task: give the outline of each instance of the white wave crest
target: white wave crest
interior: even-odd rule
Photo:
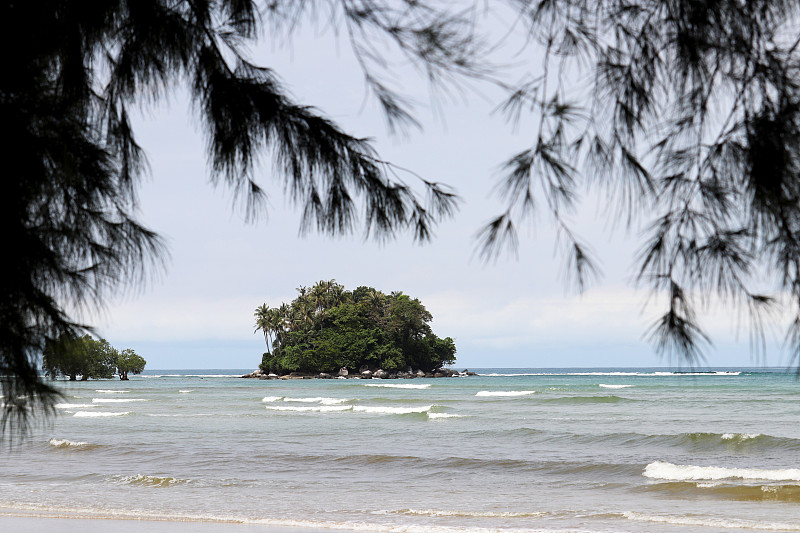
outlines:
[[[405,389],[426,389],[430,388],[431,384],[365,384],[365,386],[370,387],[392,388]]]
[[[629,520],[662,523],[687,526],[696,526],[713,528],[734,529],[746,529],[768,531],[800,531],[800,523],[791,524],[789,523],[775,523],[737,519],[725,518],[680,516],[652,515],[634,512],[623,512],[623,516]]]
[[[121,476],[115,476],[111,479],[117,483],[156,487],[168,487],[174,485],[188,483],[190,480],[176,478],[165,476],[156,476],[152,475],[136,474],[137,475]]]
[[[284,398],[281,396],[267,396],[263,398],[262,397],[262,402],[266,403],[270,402],[274,402],[282,400]]]
[[[131,414],[131,412],[98,412],[78,411],[72,416],[77,417],[113,417],[126,416]]]
[[[720,437],[724,440],[747,440],[756,438],[762,435],[759,433],[745,433],[747,434],[739,433],[725,433]]]
[[[79,404],[63,403],[59,403],[54,405],[54,407],[60,409],[83,408],[89,408],[98,407],[98,404]]]
[[[737,376],[742,373],[739,371],[720,371],[698,372],[671,372],[664,371],[660,372],[655,372],[651,375],[660,376]]]
[[[602,388],[613,389],[621,389],[633,387],[635,385],[625,384],[602,384],[602,383],[598,386]]]
[[[49,445],[58,448],[66,448],[87,446],[91,444],[87,442],[76,442],[65,439],[59,439],[51,438],[48,442]]]
[[[464,415],[453,414],[449,413],[429,413],[431,412],[427,413],[429,418],[433,419],[459,418],[464,417]]]
[[[528,527],[521,529],[490,527],[450,526],[446,525],[418,524],[405,524],[401,525],[360,522],[342,522],[290,519],[246,519],[241,521],[246,524],[254,524],[276,528],[292,528],[304,531],[316,530],[325,531],[337,531],[372,533],[565,533],[563,529],[532,529]],[[582,532],[585,530],[569,530],[576,532]],[[536,516],[532,512],[529,516]],[[374,514],[382,514],[378,512]]]
[[[347,402],[349,399],[340,398],[318,397],[299,398],[283,397],[283,401],[286,402],[313,403],[318,403],[322,405],[336,405]]]
[[[95,392],[102,393],[114,394],[119,393],[127,393],[131,391],[127,390],[119,390],[101,389],[97,389],[99,390],[95,390]]]
[[[352,406],[330,405],[308,406],[300,406],[268,405],[265,409],[277,411],[298,412],[335,412],[348,411],[352,410]]]
[[[432,404],[427,406],[415,407],[395,407],[373,406],[353,406],[354,411],[359,412],[381,414],[403,414],[426,413],[432,409]]]
[[[92,401],[94,404],[113,403],[118,403],[141,402],[150,401],[146,399],[136,398],[127,398],[123,399],[111,398],[106,399],[98,398],[93,398]]]
[[[426,413],[432,409],[432,405],[417,407],[396,407],[374,406],[333,405],[301,406],[278,405],[267,405],[266,409],[275,411],[296,412],[339,412],[350,411],[374,414],[403,414]]]
[[[707,480],[733,479],[775,481],[800,481],[800,469],[780,469],[770,470],[766,469],[714,467],[686,465],[677,465],[666,462],[657,461],[646,466],[643,473],[643,477],[676,481]]]
[[[195,392],[192,390],[179,390],[178,392],[183,394],[188,393]]]
[[[419,516],[446,517],[491,518],[527,518],[541,516],[547,514],[543,512],[502,512],[482,511],[452,510],[428,509],[403,509],[396,511],[389,512],[393,514],[414,515]]]
[[[528,390],[523,391],[480,391],[475,394],[475,396],[484,397],[508,397],[525,396],[534,394],[538,391]]]

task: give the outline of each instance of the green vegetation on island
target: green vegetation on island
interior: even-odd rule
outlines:
[[[128,380],[128,374],[141,374],[147,362],[132,349],[117,350],[104,339],[97,340],[87,334],[80,337],[65,335],[54,341],[48,341],[44,349],[42,366],[45,374],[52,379],[56,379],[60,376],[68,377],[72,381],[76,381],[80,375],[81,380],[96,379],[111,379],[116,373],[121,380]]]
[[[282,374],[293,372],[307,373],[336,372],[343,367],[354,371],[364,367],[389,371],[411,368],[429,372],[455,362],[456,348],[452,337],[440,338],[433,333],[429,324],[432,317],[419,300],[397,291],[388,295],[371,287],[361,286],[350,292],[334,280],[317,282],[312,288],[300,287],[298,297],[290,303],[271,308],[265,303],[255,310],[256,330],[264,334],[267,345],[260,367],[263,372]]]

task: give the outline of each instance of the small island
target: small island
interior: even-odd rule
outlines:
[[[291,303],[273,307],[263,304],[255,310],[255,331],[263,333],[267,347],[258,371],[242,377],[276,378],[341,377],[397,378],[450,376],[460,374],[444,367],[455,362],[456,347],[452,338],[440,338],[433,333],[429,323],[433,318],[420,301],[400,292],[384,293],[371,287],[362,286],[350,291],[334,280],[317,282],[313,287],[298,287],[298,296]]]

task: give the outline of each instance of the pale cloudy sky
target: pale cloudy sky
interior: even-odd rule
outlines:
[[[264,301],[272,307],[295,297],[297,287],[332,278],[350,288],[365,284],[387,292],[399,290],[420,299],[434,316],[433,329],[440,336],[453,336],[458,348],[458,367],[667,366],[674,362],[659,359],[643,337],[653,318],[643,307],[648,293],[634,290],[628,280],[637,237],[607,229],[599,200],[589,197],[574,218],[580,234],[591,242],[605,272],[601,282],[581,296],[569,291],[559,273],[561,261],[555,254],[554,233],[543,216],[534,230],[523,232],[518,259],[503,257],[486,266],[475,254],[474,235],[485,222],[502,211],[502,205],[490,195],[502,162],[529,144],[524,121],[515,132],[494,109],[498,98],[487,90],[438,101],[438,113],[431,109],[428,91],[419,80],[402,80],[411,95],[421,103],[419,116],[425,128],[400,137],[389,135],[384,119],[369,96],[346,44],[328,31],[301,31],[290,49],[268,43],[253,53],[253,60],[276,70],[298,102],[316,107],[353,134],[373,138],[382,157],[432,180],[451,184],[465,201],[456,216],[439,227],[432,243],[418,247],[407,234],[384,245],[363,241],[358,231],[351,238],[298,237],[299,213],[288,205],[266,159],[258,180],[269,194],[269,218],[254,225],[245,224],[241,211],[232,207],[232,191],[210,186],[203,139],[184,93],[176,88],[168,102],[146,109],[135,125],[139,140],[147,152],[151,171],[140,190],[141,220],[166,238],[171,255],[164,273],[140,293],[118,298],[97,318],[98,332],[120,347],[133,347],[148,360],[148,368],[256,368],[265,348],[262,335],[253,334],[253,310]],[[710,365],[744,366],[753,364],[745,338],[735,344],[732,318],[717,315],[704,321],[717,346],[708,353]],[[771,365],[786,364],[786,359],[774,349],[765,361]]]

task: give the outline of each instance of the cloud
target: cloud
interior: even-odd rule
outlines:
[[[470,339],[487,347],[504,348],[555,342],[572,343],[607,341],[638,341],[648,324],[648,317],[641,313],[643,299],[641,294],[627,287],[612,286],[588,291],[583,296],[564,297],[552,296],[540,297],[523,295],[509,298],[489,292],[478,296],[466,292],[448,291],[428,295],[422,299],[434,317],[434,329],[438,334]]]
[[[114,308],[113,322],[99,325],[98,330],[104,336],[111,339],[132,339],[154,341],[170,341],[203,339],[240,340],[249,338],[253,333],[255,299],[246,297],[226,298],[211,298],[199,296],[187,298],[150,298],[122,304]]]

